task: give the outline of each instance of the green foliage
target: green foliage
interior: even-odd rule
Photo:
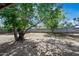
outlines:
[[[59,21],[63,19],[64,18],[64,14],[62,8],[58,6],[56,5],[58,4],[39,4],[38,7],[40,19],[43,20],[44,25],[49,29],[53,30],[53,29],[57,28]],[[62,5],[61,4],[61,6],[62,6]]]
[[[59,24],[59,28],[64,28],[68,29],[69,28],[74,28],[75,27],[72,22],[64,22]]]
[[[28,4],[22,3],[24,4],[16,4],[12,6],[5,8],[4,9],[0,11],[0,16],[1,16],[6,19],[3,21],[5,21],[4,24],[5,28],[10,31],[11,29],[12,31],[13,26],[17,26],[16,27],[19,32],[19,30],[23,30],[28,27],[33,23],[31,22],[30,21],[33,15],[33,7],[32,9],[33,5],[32,4]]]
[[[22,4],[16,4],[3,9],[0,11],[0,17],[1,15],[3,19],[4,17],[4,24],[5,28],[9,30],[9,31],[13,29],[13,26],[15,26],[18,31],[21,30],[23,30],[29,27],[35,23],[32,21],[33,17],[36,17],[37,21],[38,19],[41,20],[42,24],[43,22],[44,24],[48,29],[52,29],[53,30],[55,28],[57,28],[58,24],[59,21],[64,17],[62,8],[60,7],[62,6],[58,6],[61,4],[57,4],[49,3],[51,4],[45,3],[46,4],[41,3],[37,4],[34,4],[30,3],[32,4],[26,3],[28,4],[24,3],[20,3]],[[35,16],[34,11],[36,10],[37,16]],[[34,9],[35,5],[36,7],[36,9]]]
[[[71,23],[67,23],[65,27],[66,28],[74,28],[74,25]]]

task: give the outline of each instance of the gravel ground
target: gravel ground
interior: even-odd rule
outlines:
[[[79,42],[78,38],[71,37],[63,35],[52,35],[52,36],[45,33],[29,33],[25,35],[26,40],[23,42],[14,42],[14,40],[13,35],[0,35],[0,55],[3,56],[79,56]]]

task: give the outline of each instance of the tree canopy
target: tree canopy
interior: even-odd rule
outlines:
[[[9,29],[7,30],[12,29],[13,24],[15,27],[16,25],[17,30],[23,30],[27,27],[28,27],[32,24],[30,20],[31,19],[33,14],[33,10],[32,6],[34,5],[31,4],[16,4],[16,5],[6,8],[3,10],[1,10],[0,14],[3,18],[4,16],[5,23],[4,21],[5,28]]]

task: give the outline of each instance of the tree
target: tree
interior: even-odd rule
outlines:
[[[59,25],[59,28],[68,28],[66,29],[70,28],[74,28],[75,27],[73,23],[68,21],[70,19],[65,19],[67,20],[63,20]]]
[[[64,18],[64,14],[62,8],[62,4],[39,4],[38,6],[39,8],[37,9],[41,11],[38,12],[41,20],[43,20],[44,25],[49,29],[53,30],[52,31],[56,28],[57,28],[59,21],[63,19]]]
[[[74,24],[77,25],[79,25],[79,18],[78,17],[73,19],[74,20]]]
[[[64,28],[68,28],[66,29],[70,28],[74,28],[74,25],[70,22],[69,24],[68,22]]]
[[[33,15],[33,4],[15,4],[12,6],[10,6],[1,10],[0,12],[0,16],[4,19],[4,25],[5,29],[12,30],[14,32],[14,36],[16,41],[24,40],[24,37],[26,29],[27,28],[32,25],[31,19]],[[18,35],[19,33],[19,37]]]

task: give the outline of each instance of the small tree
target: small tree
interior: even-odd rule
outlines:
[[[68,28],[66,29],[70,28],[74,28],[74,25],[70,22],[69,24],[68,22],[64,28]]]
[[[79,18],[74,18],[73,21],[74,19],[74,23],[75,25],[79,25]]]

